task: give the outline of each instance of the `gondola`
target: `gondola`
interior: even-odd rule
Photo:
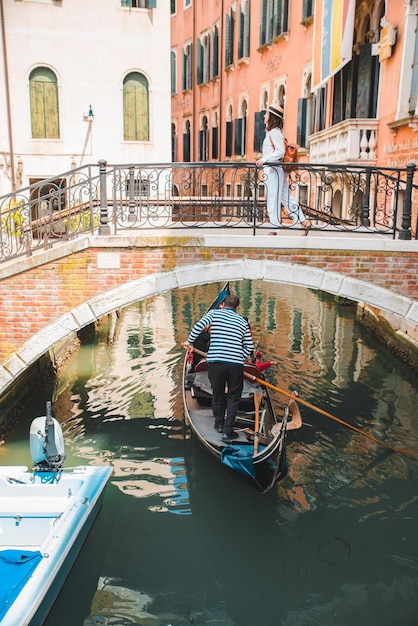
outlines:
[[[240,435],[233,443],[222,442],[222,434],[214,430],[214,418],[211,407],[211,388],[208,376],[208,368],[205,356],[205,350],[209,337],[203,333],[194,344],[194,351],[186,353],[183,369],[183,391],[186,421],[197,441],[223,464],[232,470],[250,479],[262,493],[266,493],[287,474],[286,442],[288,422],[293,429],[301,426],[302,422],[299,410],[295,401],[291,399],[280,419],[276,414],[267,388],[262,385],[263,375],[253,363],[246,363],[244,367],[243,391],[236,420],[235,429]],[[218,307],[229,293],[230,289],[228,281],[207,310]]]

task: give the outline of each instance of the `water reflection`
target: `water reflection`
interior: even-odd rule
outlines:
[[[94,342],[80,349],[62,374],[52,408],[63,424],[69,464],[111,462],[115,469],[102,512],[45,626],[90,626],[100,624],[137,624],[157,626],[199,624],[226,624],[275,626],[393,624],[408,626],[417,623],[418,551],[416,524],[418,513],[416,456],[398,454],[302,405],[303,428],[288,436],[289,474],[268,496],[261,496],[245,482],[216,464],[184,431],[181,385],[182,344],[191,326],[218,292],[219,284],[174,291],[129,307],[98,328]],[[270,382],[281,387],[297,389],[302,398],[391,445],[417,450],[417,418],[418,384],[415,378],[357,327],[353,308],[337,305],[326,295],[296,287],[243,280],[233,285],[242,302],[240,313],[249,317],[257,346],[267,360],[279,360],[278,366],[267,371]],[[0,463],[15,463],[27,441],[15,441],[0,449]],[[274,401],[280,408],[285,400],[275,394]]]

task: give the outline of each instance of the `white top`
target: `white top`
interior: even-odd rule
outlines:
[[[262,159],[261,159],[263,163],[269,162],[273,163],[280,162],[285,154],[284,136],[282,131],[278,128],[274,128],[266,133],[263,143],[262,150]]]

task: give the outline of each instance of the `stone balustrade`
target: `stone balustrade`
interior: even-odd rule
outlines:
[[[378,120],[374,119],[349,119],[331,127],[312,135],[309,140],[310,154],[310,163],[328,163],[338,164],[342,163],[356,165],[361,164],[376,165],[376,155]]]

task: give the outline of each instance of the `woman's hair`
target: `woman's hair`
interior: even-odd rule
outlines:
[[[267,131],[269,131],[274,128],[277,128],[282,129],[283,127],[283,120],[279,117],[275,115],[270,111],[269,110],[269,115],[268,120],[266,126]]]

